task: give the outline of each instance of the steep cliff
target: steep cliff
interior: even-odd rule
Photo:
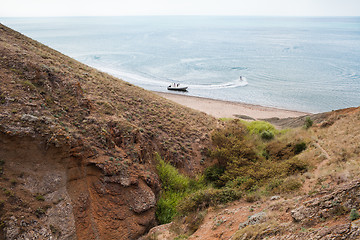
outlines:
[[[155,217],[155,207],[160,188],[160,183],[156,173],[153,154],[158,151],[161,156],[187,174],[192,175],[200,171],[206,157],[203,154],[210,142],[209,131],[217,125],[217,120],[202,113],[183,107],[130,84],[82,64],[16,32],[0,24],[0,152],[1,176],[0,181],[2,189],[0,196],[0,239],[115,239],[136,239],[156,224]]]

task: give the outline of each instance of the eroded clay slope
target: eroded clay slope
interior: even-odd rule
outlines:
[[[1,184],[2,190],[0,197],[1,237],[8,239],[119,239],[135,239],[155,225],[155,206],[160,188],[160,183],[155,171],[154,152],[159,152],[163,158],[171,162],[184,172],[191,175],[199,171],[204,167],[199,163],[206,163],[204,154],[209,143],[209,131],[217,124],[216,120],[202,113],[191,110],[166,100],[142,89],[86,66],[0,24],[0,144]]]

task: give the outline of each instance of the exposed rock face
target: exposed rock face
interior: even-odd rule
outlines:
[[[0,157],[3,162],[4,178],[11,178],[14,182],[9,186],[10,196],[5,203],[9,211],[3,214],[11,220],[6,222],[3,230],[6,239],[76,239],[75,220],[73,213],[73,207],[72,200],[67,188],[67,173],[66,169],[69,159],[64,155],[60,149],[53,148],[46,150],[43,144],[35,139],[29,138],[24,138],[8,137],[0,134]],[[2,182],[3,186],[7,186],[7,182]]]
[[[47,150],[44,149],[44,144],[34,139],[22,139],[0,136],[0,158],[5,162],[4,169],[6,176],[21,176],[21,178],[13,188],[15,202],[5,202],[17,209],[16,204],[21,203],[19,212],[7,213],[9,218],[3,231],[7,239],[114,239],[135,239],[141,236],[147,230],[156,224],[154,217],[157,191],[160,187],[155,175],[149,176],[150,180],[156,188],[152,189],[145,181],[137,176],[130,176],[133,180],[124,181],[124,177],[119,176],[120,181],[116,181],[117,177],[113,176],[114,181],[110,181],[108,176],[104,174],[102,169],[93,164],[86,164],[85,160],[75,159],[70,156],[66,156],[66,149],[51,148]],[[30,208],[26,207],[30,202]]]
[[[273,239],[284,240],[288,239],[290,240],[307,239],[323,239],[350,240],[356,240],[360,238],[360,228],[358,227],[351,227],[351,224],[341,224],[343,225],[331,226],[333,227],[322,228],[306,232],[295,234],[287,234],[280,237],[279,236],[275,237],[267,238],[269,239]]]
[[[0,238],[17,239],[136,239],[156,224],[155,215],[155,204],[161,188],[156,172],[156,163],[153,157],[154,152],[158,152],[161,156],[189,174],[195,174],[204,167],[199,161],[205,156],[205,148],[210,141],[209,130],[218,123],[215,119],[201,113],[170,102],[152,93],[84,65],[12,30],[0,24],[0,177],[0,184],[3,189],[0,193]]]
[[[360,205],[360,181],[355,181],[351,183],[340,188],[334,192],[320,198],[316,198],[306,202],[300,207],[291,211],[291,215],[294,221],[303,223],[303,224],[311,226],[317,223],[321,220],[323,220],[346,213],[350,212],[351,208],[359,209]]]

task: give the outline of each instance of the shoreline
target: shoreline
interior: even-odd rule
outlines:
[[[156,94],[167,99],[187,107],[206,113],[214,117],[219,118],[239,118],[247,120],[253,120],[273,118],[285,118],[298,117],[308,115],[312,114],[293,110],[282,109],[273,107],[267,107],[259,105],[237,102],[200,97],[194,96],[190,96],[182,95],[174,93],[166,93],[164,92],[152,91]]]

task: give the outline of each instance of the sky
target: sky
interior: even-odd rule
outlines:
[[[34,17],[57,16],[112,16],[145,15],[229,15],[252,16],[360,16],[360,0],[0,0],[0,17]]]

